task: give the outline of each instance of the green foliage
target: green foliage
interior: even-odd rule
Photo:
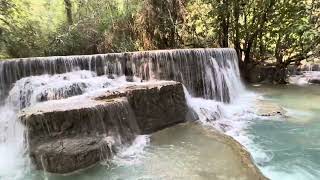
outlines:
[[[231,46],[235,47],[240,57],[243,57],[244,62],[244,66],[250,66],[250,64],[259,63],[268,60],[285,66],[293,62],[297,63],[301,60],[307,58],[316,53],[320,43],[319,15],[320,7],[320,2],[313,0],[251,0],[190,0],[187,9],[185,22],[181,29],[181,33],[184,40],[184,44],[192,44],[192,47],[212,47],[217,46],[224,47]]]
[[[179,26],[184,23],[185,5],[186,4],[185,0],[166,0],[162,1],[156,0],[144,0],[141,9],[136,16],[135,25],[135,29],[137,34],[139,47],[146,50],[153,49],[157,49],[178,48],[182,45],[181,41],[181,37],[179,36],[178,29]]]
[[[157,49],[192,47],[233,47],[237,50],[239,57],[244,60],[242,66],[245,72],[252,64],[263,63],[273,63],[280,67],[284,67],[291,63],[298,64],[301,60],[319,55],[320,43],[320,2],[316,0],[175,0],[99,0],[92,1],[84,0],[0,0],[0,58],[58,55],[87,54]]]
[[[11,0],[1,0],[1,4],[0,25],[0,33],[1,52],[5,52],[6,56],[8,55],[12,57],[24,57],[40,55],[44,55],[41,49],[44,42],[45,44],[45,40],[42,35],[43,31],[41,29],[39,21],[32,19],[28,12],[23,8],[27,8],[28,4],[20,3],[15,2]]]
[[[66,22],[61,25],[56,33],[52,34],[50,39],[54,39],[49,45],[50,49],[47,53],[50,55],[86,54],[103,53],[111,52],[131,51],[136,49],[134,43],[131,24],[133,23],[132,14],[135,12],[136,6],[133,2],[131,7],[129,7],[121,1],[111,0],[113,1],[102,0],[98,1],[80,1],[74,5],[76,6],[76,10],[73,14],[73,23],[71,26]]]
[[[183,40],[183,45],[191,47],[211,47],[215,46],[215,44],[217,37],[217,28],[215,24],[217,20],[216,16],[211,15],[214,10],[211,4],[206,3],[200,0],[192,0],[187,4],[185,20],[184,24],[180,25],[179,29],[179,33]]]
[[[22,57],[39,56],[58,55],[87,54],[138,50],[133,29],[134,16],[139,6],[139,2],[131,1],[129,5],[127,0],[104,0],[90,1],[76,0],[72,1],[72,15],[73,21],[71,25],[67,22],[64,0],[49,1],[27,0],[18,1],[12,0],[1,0],[0,29],[0,48],[1,57]]]

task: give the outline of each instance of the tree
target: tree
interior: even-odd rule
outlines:
[[[136,30],[139,34],[138,33],[138,38],[140,45],[144,49],[157,49],[176,48],[181,47],[181,39],[178,32],[178,26],[184,22],[184,14],[186,1],[182,0],[167,0],[163,1],[155,0],[145,0],[140,11],[137,16],[136,22]]]
[[[38,21],[31,18],[29,13],[26,10],[29,4],[28,3],[20,2],[19,3],[12,0],[0,0],[0,37],[1,51],[5,52],[6,56],[15,57],[23,57],[43,55],[44,53],[42,48],[43,44],[46,39],[42,36],[41,28]]]
[[[130,1],[108,0],[86,1],[79,0],[74,3],[76,11],[73,12],[73,24],[67,23],[62,24],[57,32],[49,39],[54,39],[50,46],[51,51],[48,53],[51,55],[60,55],[83,54],[90,54],[114,52],[129,51],[136,50],[134,27],[134,15],[137,10],[138,2],[134,0]]]
[[[209,3],[199,0],[190,0],[186,6],[185,13],[184,22],[178,26],[179,37],[180,36],[182,40],[182,44],[187,47],[195,48],[204,47],[217,47],[219,43],[217,31],[217,27],[214,25],[217,21],[216,16],[212,16],[214,8],[213,8],[211,3]]]
[[[301,61],[306,59],[315,55],[315,49],[320,43],[320,35],[319,30],[315,22],[313,22],[314,18],[309,16],[311,15],[315,9],[314,3],[315,1],[310,4],[306,0],[302,4],[300,0],[292,0],[288,1],[284,0],[279,0],[275,5],[274,13],[269,17],[270,19],[263,32],[264,36],[260,41],[265,41],[263,43],[264,53],[260,53],[260,59],[275,59],[274,64],[277,70],[275,75],[277,78],[278,83],[286,83],[286,70],[287,66],[293,63],[298,66]]]
[[[302,60],[314,56],[317,51],[315,49],[319,47],[319,7],[320,2],[313,0],[312,1],[306,0],[302,1],[298,0],[263,0],[259,1],[255,0],[216,0],[212,1],[206,0],[193,0],[188,3],[186,23],[182,29],[185,38],[189,43],[191,38],[204,40],[201,43],[197,42],[196,45],[203,47],[210,47],[214,46],[227,47],[231,46],[235,48],[240,59],[239,63],[243,75],[246,80],[250,80],[251,69],[255,69],[257,65],[264,64],[268,64],[276,67],[277,71],[275,75],[279,83],[285,83],[286,73],[286,67],[292,63],[298,64]],[[206,43],[205,39],[219,39],[214,44]],[[204,32],[203,34],[197,32]]]
[[[45,1],[48,7],[57,6],[58,8],[48,8],[48,12],[44,11],[37,13],[30,10],[34,5],[32,0],[0,0],[0,53],[12,57],[83,54],[88,54],[156,49],[212,47],[234,47],[240,60],[239,64],[244,78],[249,81],[251,76],[251,70],[255,70],[257,67],[266,66],[277,69],[275,75],[280,83],[285,83],[287,65],[299,65],[300,61],[314,57],[319,56],[320,42],[320,2],[316,0],[166,0],[162,1],[156,0],[97,0],[93,1],[81,0],[61,0],[53,5],[51,0]],[[51,16],[51,14],[58,16],[62,14],[60,18]],[[45,16],[49,17],[44,21]],[[41,14],[41,19],[37,16]],[[54,24],[50,22],[54,19]]]
[[[72,10],[72,4],[70,0],[64,0],[66,12],[67,20],[69,25],[72,25],[73,23],[73,19],[72,15],[73,17]]]

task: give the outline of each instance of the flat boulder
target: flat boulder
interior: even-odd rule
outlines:
[[[285,116],[286,112],[281,106],[275,103],[265,100],[258,100],[256,103],[257,111],[257,115],[262,116],[268,117],[275,116]]]
[[[28,142],[30,158],[37,169],[42,169],[54,173],[68,173],[89,167],[103,160],[108,160],[115,153],[120,145],[129,144],[135,139],[136,135],[145,134],[149,134],[162,129],[185,121],[190,118],[190,112],[187,105],[182,84],[174,81],[159,81],[155,82],[151,82],[135,84],[110,91],[101,92],[95,95],[83,95],[62,100],[49,101],[41,103],[23,110],[20,116],[20,120],[26,127],[26,142]]]

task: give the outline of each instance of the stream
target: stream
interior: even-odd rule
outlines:
[[[303,86],[286,85],[282,86],[259,86],[251,89],[262,94],[265,99],[276,103],[285,108],[287,117],[273,119],[257,120],[248,127],[246,131],[248,135],[252,140],[252,144],[248,148],[264,174],[271,179],[292,180],[315,179],[319,179],[320,175],[320,90],[320,86],[315,85]]]
[[[159,180],[182,179],[203,180],[207,179],[230,180],[246,180],[255,179],[247,173],[236,152],[223,141],[216,137],[214,131],[218,131],[232,137],[243,145],[251,154],[255,163],[265,176],[273,180],[308,180],[319,179],[320,171],[320,86],[312,85],[297,86],[293,85],[277,86],[256,85],[245,88],[240,78],[237,55],[233,49],[189,49],[185,50],[171,50],[83,56],[57,57],[17,59],[0,62],[0,180],[69,180],[73,179],[114,180]],[[38,105],[44,101],[62,100],[79,96],[88,96],[145,81],[157,81],[159,80],[172,80],[181,82],[184,86],[186,100],[188,105],[199,117],[197,122],[190,122],[165,129],[156,133],[148,135],[137,135],[135,141],[129,146],[124,145],[112,161],[99,163],[98,166],[67,176],[50,174],[34,169],[28,156],[28,148],[25,140],[24,127],[19,121],[17,116],[23,108]],[[261,101],[274,103],[283,108],[285,112],[283,116],[260,116],[257,110]]]

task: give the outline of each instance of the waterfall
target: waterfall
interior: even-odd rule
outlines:
[[[234,89],[243,89],[240,80],[237,55],[234,49],[186,49],[184,50],[166,50],[107,54],[80,56],[52,57],[19,59],[5,60],[0,62],[0,97],[2,100],[7,96],[9,91],[15,82],[24,77],[35,76],[45,74],[58,74],[80,70],[87,70],[95,72],[97,76],[106,75],[112,78],[112,74],[123,75],[130,77],[136,76],[144,80],[160,79],[161,80],[173,80],[181,82],[185,85],[192,96],[218,100],[218,101],[229,102],[233,100],[239,92],[235,92]]]
[[[208,99],[206,108],[200,107],[196,107],[196,111],[201,117],[213,120],[220,118],[223,112],[221,105],[234,102],[244,90],[240,77],[237,55],[234,49],[194,49],[150,51],[106,54],[79,56],[24,58],[0,61],[0,154],[10,149],[9,160],[4,159],[0,157],[0,177],[9,170],[14,171],[11,175],[18,176],[14,170],[23,165],[23,156],[26,149],[23,145],[23,127],[17,120],[17,113],[22,109],[26,107],[33,106],[40,102],[49,101],[68,98],[86,93],[94,93],[98,90],[103,89],[112,89],[129,84],[131,83],[127,81],[139,81],[172,80],[181,82],[185,87],[190,96]],[[6,161],[15,162],[7,165]],[[193,103],[198,105],[202,103]],[[120,106],[124,108],[127,106]]]
[[[319,62],[308,62],[304,64],[297,67],[296,66],[292,66],[288,68],[290,76],[288,77],[289,83],[297,85],[302,86],[309,84],[319,84],[320,82],[320,66]]]
[[[39,102],[57,100],[79,95],[86,93],[94,93],[100,89],[112,89],[127,84],[125,77],[116,77],[112,78],[105,76],[97,76],[96,72],[88,71],[76,71],[67,73],[50,75],[46,74],[34,76],[25,77],[15,82],[14,85],[8,93],[7,97],[3,101],[0,106],[0,151],[2,155],[0,158],[0,177],[6,177],[10,179],[19,179],[21,175],[23,180],[23,168],[30,162],[25,158],[28,142],[24,142],[24,127],[18,120],[17,114],[23,108],[37,105]],[[119,104],[119,107],[115,107],[115,109],[120,109],[121,113],[125,113],[126,105]],[[126,139],[127,137],[133,138],[135,136],[131,136],[127,133]],[[119,125],[119,130],[123,131]],[[100,115],[97,113],[96,117]]]
[[[300,68],[301,71],[320,71],[320,65],[316,63],[307,63],[309,64],[302,65]]]

